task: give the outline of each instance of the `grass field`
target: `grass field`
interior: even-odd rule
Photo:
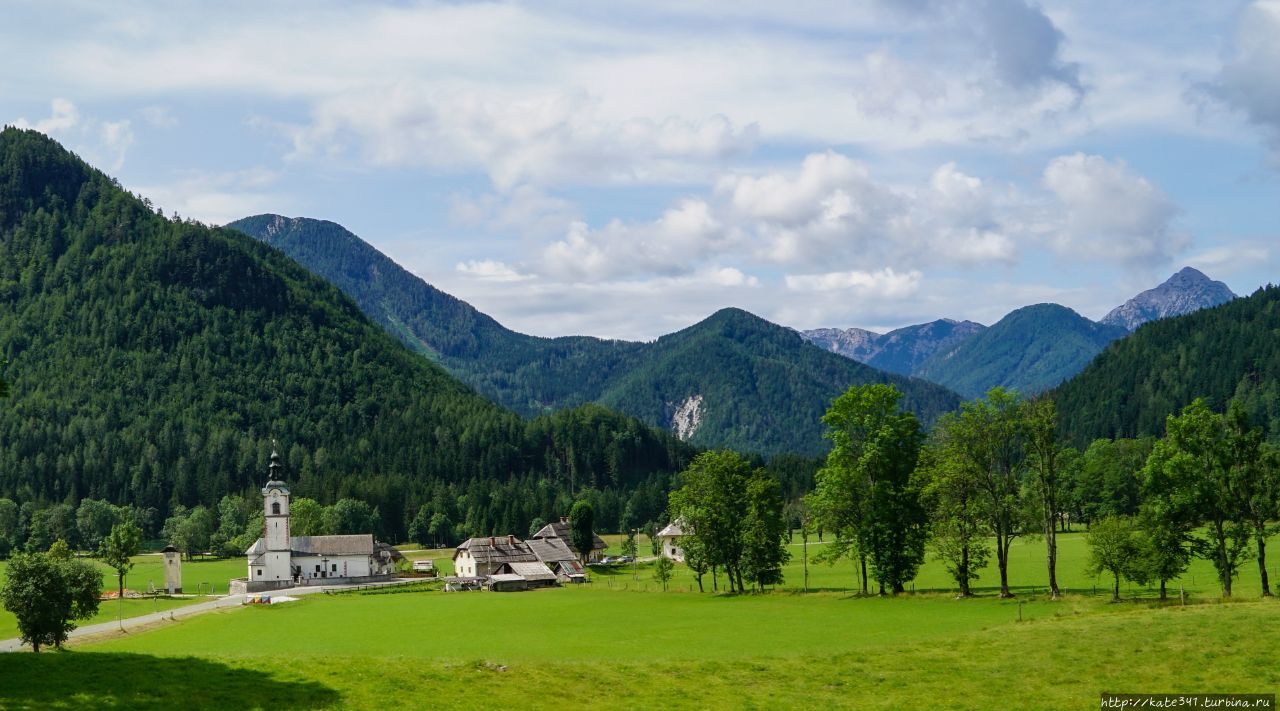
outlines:
[[[995,571],[985,574],[976,599],[954,600],[943,568],[933,560],[921,571],[914,593],[894,599],[847,594],[854,580],[852,564],[810,566],[810,594],[799,593],[803,575],[797,542],[784,589],[764,595],[733,596],[698,594],[687,571],[680,567],[670,592],[660,592],[648,566],[596,569],[592,585],[517,594],[417,592],[313,596],[284,605],[218,611],[141,632],[82,642],[65,654],[0,655],[0,708],[366,708],[456,705],[484,708],[590,707],[1055,709],[1096,707],[1100,692],[1218,692],[1273,693],[1280,689],[1280,602],[1257,599],[1257,569],[1246,565],[1237,584],[1237,602],[1221,603],[1211,567],[1198,561],[1183,583],[1193,603],[1158,605],[1151,590],[1134,589],[1130,601],[1110,605],[1106,583],[1083,575],[1087,547],[1080,533],[1061,536],[1060,578],[1071,594],[1054,603],[1044,596],[1043,541],[1016,542],[1010,568],[1017,600],[994,597]],[[447,561],[451,550],[410,554]]]
[[[233,577],[243,577],[247,566],[242,558],[220,560],[212,559],[183,562],[183,591],[211,590],[219,594],[227,594],[229,580]],[[82,626],[172,609],[199,602],[200,598],[173,598],[161,596],[157,598],[116,600],[102,601],[98,614],[94,618],[77,623]],[[125,577],[125,588],[137,591],[147,591],[149,583],[159,588],[164,585],[163,562],[159,555],[142,555],[134,558],[135,566]],[[0,640],[18,637],[16,619],[7,610],[0,608]],[[85,559],[103,570],[103,590],[114,592],[117,588],[115,571],[95,559]],[[5,577],[6,563],[0,560],[0,585]]]
[[[1264,601],[1153,609],[1144,604],[1104,605],[1087,596],[1023,603],[1020,623],[1017,602],[987,598],[959,601],[938,593],[897,599],[861,598],[834,593],[725,596],[592,589],[551,590],[507,595],[486,593],[320,596],[285,605],[215,612],[152,631],[88,644],[64,655],[6,655],[0,658],[0,679],[58,678],[81,697],[69,700],[25,680],[0,693],[3,704],[72,708],[88,706],[218,708],[243,698],[269,708],[423,706],[434,703],[490,708],[573,706],[627,708],[667,706],[713,708],[796,707],[1010,709],[1082,708],[1096,704],[1100,691],[1274,691],[1280,687],[1280,665],[1275,665],[1280,604]],[[152,680],[176,668],[190,668],[202,678],[183,677],[170,686]],[[133,683],[96,684],[98,669],[114,669]]]
[[[1087,565],[1088,548],[1084,531],[1058,534],[1059,557],[1058,578],[1060,587],[1074,593],[1102,594],[1112,583],[1104,576],[1088,576],[1084,571]],[[1015,592],[1043,594],[1047,585],[1044,540],[1038,537],[1015,538],[1010,555],[1010,583]],[[809,543],[809,591],[854,591],[857,585],[857,571],[850,561],[842,560],[833,565],[812,561],[826,546],[814,538]],[[1186,574],[1169,585],[1175,596],[1181,586],[1190,596],[1219,597],[1220,589],[1213,566],[1206,560],[1196,559]],[[590,571],[598,583],[631,589],[638,583],[642,587],[655,588],[650,567],[641,562],[638,581],[633,581],[632,566],[591,567]],[[940,563],[930,558],[922,568],[913,584],[916,592],[954,590],[954,584]],[[797,533],[788,549],[792,558],[784,569],[785,581],[778,589],[797,592],[804,588],[803,546]],[[1235,584],[1236,596],[1251,597],[1259,594],[1258,573],[1254,559],[1247,555]],[[453,548],[410,551],[407,555],[410,559],[432,559],[442,575],[451,575]],[[999,579],[993,555],[974,588],[978,593],[998,590]],[[1270,540],[1271,561],[1268,566],[1273,583],[1280,581],[1280,535]],[[675,578],[670,585],[673,590],[697,590],[696,582],[685,568],[677,566]],[[607,555],[621,555],[621,534],[603,535],[609,546]],[[1142,597],[1155,595],[1155,588],[1132,588],[1126,583],[1121,587],[1126,596]],[[647,537],[639,536],[640,557],[649,557],[651,551]],[[711,591],[712,581],[709,575],[704,578],[705,589]]]

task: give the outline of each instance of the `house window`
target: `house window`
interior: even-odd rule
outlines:
[[[315,567],[315,572],[320,572],[321,568],[319,564],[316,564]]]
[[[281,512],[280,502],[273,502],[271,506],[273,515],[279,515]]]
[[[336,572],[338,568],[336,564],[336,563],[331,565],[331,570],[332,572]]]
[[[263,571],[260,569],[257,570],[257,575],[260,576],[263,574]]]

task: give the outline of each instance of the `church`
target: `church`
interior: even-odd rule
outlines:
[[[268,483],[261,489],[264,509],[264,534],[246,552],[248,564],[248,578],[244,582],[244,592],[252,593],[304,585],[354,584],[389,580],[394,577],[396,561],[403,560],[402,555],[390,545],[375,541],[372,534],[314,536],[291,536],[290,531],[290,492],[282,477],[282,466],[277,452],[273,451],[270,458]]]

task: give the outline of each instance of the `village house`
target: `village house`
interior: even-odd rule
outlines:
[[[491,589],[511,590],[554,585],[560,582],[585,582],[586,574],[581,562],[564,541],[556,538],[522,541],[511,535],[506,536],[476,537],[467,540],[456,548],[454,558],[455,576],[460,579],[487,579],[501,583],[496,587],[490,585]],[[523,578],[528,585],[518,585],[512,576]]]
[[[290,492],[282,477],[279,456],[273,450],[269,467],[269,481],[262,489],[264,512],[264,534],[247,551],[248,579],[233,581],[233,587],[242,587],[244,592],[256,592],[317,583],[336,584],[384,581],[394,577],[396,563],[404,557],[390,545],[375,541],[372,534],[316,536],[290,536]]]
[[[568,521],[566,517],[561,517],[559,521],[547,524],[530,537],[535,540],[558,539],[569,545],[572,550]],[[585,557],[586,562],[591,563],[598,562],[603,556],[603,552],[608,548],[607,544],[600,536],[593,533],[593,542],[592,549]]]
[[[474,537],[465,541],[457,547],[453,558],[455,575],[460,578],[484,578],[496,574],[504,564],[513,563],[538,562],[537,558],[526,543],[508,534],[508,536]]]
[[[660,554],[675,562],[684,562],[684,550],[679,546],[684,535],[683,523],[679,518],[669,524],[656,534],[660,548]]]
[[[563,540],[556,538],[532,539],[525,542],[538,560],[544,564],[554,573],[561,582],[581,583],[586,581],[586,575],[584,567],[578,558]]]

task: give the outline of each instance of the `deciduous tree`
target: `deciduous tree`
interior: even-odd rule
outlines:
[[[580,500],[575,503],[571,509],[568,522],[569,530],[569,543],[585,564],[594,548],[594,512],[588,501]]]
[[[1091,553],[1086,573],[1092,575],[1108,572],[1114,577],[1113,601],[1120,601],[1119,589],[1121,577],[1139,583],[1148,580],[1149,572],[1144,563],[1143,546],[1134,523],[1130,518],[1109,516],[1097,522],[1091,527],[1086,539]]]
[[[123,599],[123,579],[125,575],[134,565],[131,558],[139,553],[141,547],[142,531],[130,522],[115,524],[101,544],[101,556],[104,563],[115,570],[118,578],[118,596]]]
[[[18,554],[7,565],[5,585],[0,589],[0,596],[5,608],[15,616],[22,641],[31,644],[34,652],[39,652],[41,647],[51,645],[58,647],[66,640],[76,621],[91,617],[97,612],[102,582],[101,572],[91,564],[80,560],[58,558],[49,553]]]

